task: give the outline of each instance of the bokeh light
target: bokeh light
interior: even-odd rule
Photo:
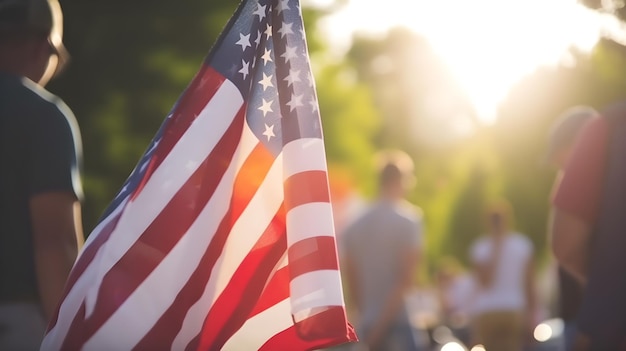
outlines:
[[[448,342],[442,346],[441,351],[466,351],[465,347],[464,347],[460,344],[456,342]]]
[[[486,351],[486,350],[483,345],[479,344],[474,346],[473,346],[470,351]]]
[[[553,333],[551,327],[545,323],[541,323],[535,327],[534,332],[533,334],[535,339],[540,342],[544,342],[548,340],[552,337]]]
[[[558,318],[552,318],[544,321],[535,327],[533,334],[535,340],[541,342],[545,342],[554,338],[560,337],[563,332],[564,326],[562,319]]]

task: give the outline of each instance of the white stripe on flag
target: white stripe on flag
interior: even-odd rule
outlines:
[[[326,202],[316,202],[312,203],[308,203],[292,208],[287,214],[287,231],[289,234],[289,239],[292,244],[305,239],[322,236],[334,236],[334,229],[332,221],[328,220],[320,220],[320,218],[332,218],[332,207],[330,203]]]
[[[241,328],[227,341],[222,349],[225,351],[230,350],[234,351],[249,350],[257,350],[270,339],[275,335],[287,329],[293,325],[290,308],[289,299],[285,299],[277,304],[247,320]]]
[[[284,167],[284,177],[285,179],[295,174],[306,171],[317,170],[321,170],[326,171],[327,167],[326,164],[324,144],[322,139],[316,138],[303,138],[301,139],[297,139],[285,145],[283,149]]]
[[[117,216],[124,207],[129,200],[131,196],[128,196],[122,200],[115,209],[113,209],[109,215],[101,220],[91,232],[87,238],[83,246],[79,252],[76,262],[80,259],[81,256],[86,250],[95,240],[103,229],[109,224],[111,220]]]
[[[338,270],[319,270],[303,274],[293,279],[290,284],[293,314],[318,307],[337,306],[343,306],[343,295],[341,289],[341,278]]]

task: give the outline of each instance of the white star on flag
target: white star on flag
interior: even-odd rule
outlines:
[[[244,35],[241,32],[240,34],[240,38],[238,42],[236,44],[241,46],[244,52],[247,47],[251,47],[250,40],[250,34]]]

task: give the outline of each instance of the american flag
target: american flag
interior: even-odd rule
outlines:
[[[327,176],[326,159],[314,82],[311,73],[299,0],[243,0],[193,80],[180,97],[147,150],[89,237],[70,275],[63,298],[43,340],[42,350],[297,350],[323,348],[357,339],[346,318],[337,255]]]

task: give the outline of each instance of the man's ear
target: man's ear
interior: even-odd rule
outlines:
[[[58,57],[52,54],[52,50],[51,45],[46,38],[36,40],[32,40],[27,49],[27,53],[32,60],[34,67],[32,74],[29,78],[43,86],[45,86],[51,79],[56,69],[58,62]]]
[[[52,50],[51,45],[46,38],[36,39],[38,40],[32,40],[30,47],[31,52],[30,52],[33,56],[43,60],[47,60],[51,54]]]

